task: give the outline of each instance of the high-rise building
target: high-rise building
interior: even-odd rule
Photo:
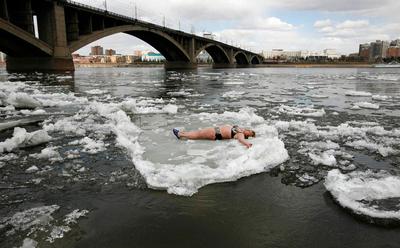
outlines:
[[[106,49],[105,52],[106,57],[107,56],[111,56],[116,55],[116,51],[112,49]]]
[[[400,39],[395,39],[397,40],[393,40],[390,44],[390,46],[395,46],[393,47],[397,46],[400,47]]]
[[[92,48],[91,46],[91,51],[90,55],[95,56],[99,56],[104,55],[103,48],[104,47],[98,46],[93,46]]]
[[[370,49],[371,45],[367,43],[363,44],[360,44],[359,49],[359,57],[365,60],[369,60],[370,56]]]
[[[389,47],[389,42],[385,41],[378,40],[374,42],[373,41],[370,45],[370,48],[369,57],[371,61],[374,61],[379,59],[386,58],[387,54],[387,51]]]

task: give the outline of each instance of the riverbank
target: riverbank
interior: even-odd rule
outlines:
[[[338,64],[267,64],[257,65],[257,67],[265,67],[270,68],[268,67],[275,68],[373,68],[373,64],[358,63],[354,63],[342,64],[336,63]]]
[[[349,63],[347,64],[264,64],[256,65],[253,67],[268,68],[373,68],[373,64]],[[164,67],[164,64],[160,63],[149,63],[127,64],[114,64],[94,63],[89,64],[75,64],[76,69],[77,68],[134,68],[158,67]],[[199,64],[198,67],[212,67],[212,65],[208,64]]]
[[[266,68],[374,68],[374,65],[370,64],[353,63],[349,64],[264,64],[256,65],[253,67]],[[156,63],[152,64],[151,63],[135,64],[116,64],[94,63],[89,64],[75,64],[75,68],[157,68],[164,67],[164,64],[160,63]],[[200,64],[197,66],[202,68],[213,67],[209,64]],[[7,64],[3,63],[0,63],[0,68],[5,68]]]

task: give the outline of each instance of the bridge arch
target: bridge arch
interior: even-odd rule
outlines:
[[[254,64],[252,65],[257,64],[261,64],[261,61],[259,57],[255,55],[250,59],[251,64]]]
[[[189,55],[182,46],[166,33],[160,31],[142,27],[134,25],[124,25],[122,26],[113,27],[91,33],[91,34],[80,36],[79,40],[70,42],[69,47],[71,53],[72,53],[87,45],[100,39],[114,34],[121,33],[125,33],[131,35],[140,39],[152,46],[156,49],[165,57],[167,61],[191,62]]]
[[[204,49],[212,58],[214,63],[217,64],[228,64],[231,62],[229,57],[225,50],[219,45],[210,43],[208,43],[208,44],[198,49],[195,53],[195,57],[197,57]]]
[[[10,23],[0,19],[0,50],[10,56],[16,57],[39,56],[52,56],[53,50],[48,44],[38,39],[28,32]]]
[[[237,64],[240,65],[248,65],[250,64],[248,59],[245,53],[241,51],[239,51],[235,53],[234,57],[236,61]]]

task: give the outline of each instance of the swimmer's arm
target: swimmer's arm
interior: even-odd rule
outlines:
[[[252,144],[246,141],[243,133],[239,133],[237,134],[236,134],[234,138],[236,139],[242,144],[248,148],[249,148],[253,145]]]

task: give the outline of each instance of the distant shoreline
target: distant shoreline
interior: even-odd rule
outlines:
[[[343,64],[337,63],[335,64],[265,64],[257,65],[257,67],[261,67],[282,68],[374,68],[372,64],[358,63],[353,63]]]
[[[354,63],[342,64],[336,63],[338,64],[261,64],[253,66],[256,68],[373,68],[373,65],[371,64]],[[89,64],[75,64],[75,68],[133,68],[137,67],[141,68],[150,67],[162,67],[165,65],[161,63],[151,64],[152,63],[146,64],[116,64],[94,63]],[[208,64],[199,64],[198,67],[212,67],[212,65]]]
[[[255,65],[254,69],[255,68],[374,68],[373,64],[350,63],[348,64],[265,64]],[[75,68],[147,68],[160,68],[165,66],[161,63],[149,64],[108,64],[95,63],[91,64],[75,64]],[[206,64],[199,64],[198,67],[212,67],[212,65]],[[6,63],[0,63],[0,68],[6,68]]]

